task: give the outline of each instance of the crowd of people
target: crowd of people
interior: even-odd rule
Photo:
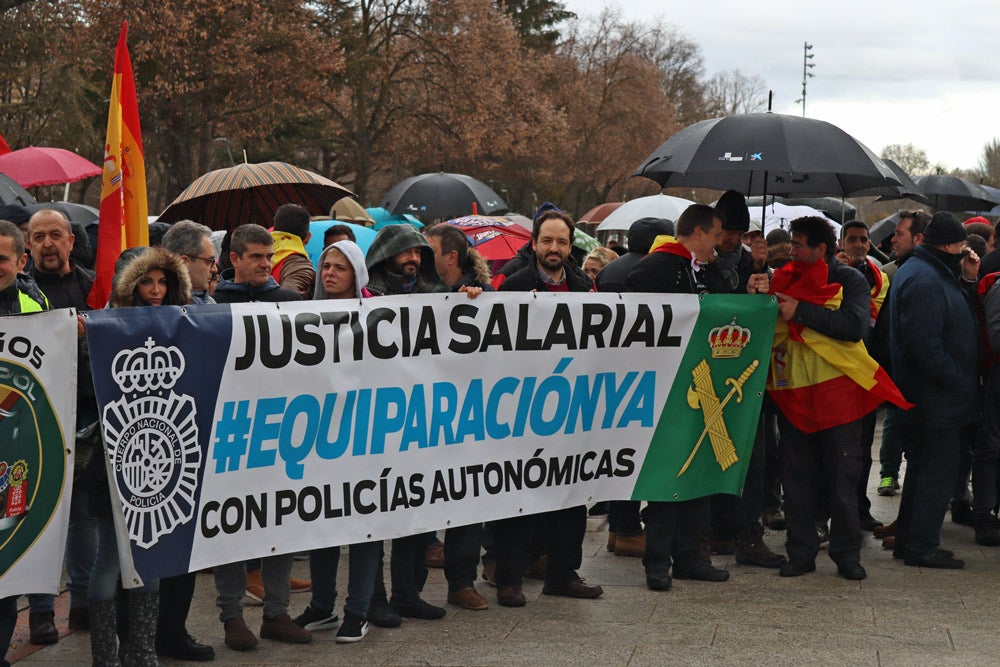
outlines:
[[[310,215],[303,207],[287,203],[275,212],[273,230],[249,223],[234,228],[218,254],[208,228],[192,220],[175,223],[148,247],[124,251],[116,266],[110,308],[381,297],[419,293],[460,292],[473,299],[485,291],[615,292],[774,295],[779,309],[767,393],[758,423],[742,496],[716,495],[680,502],[609,501],[609,552],[642,558],[647,588],[666,592],[675,578],[724,583],[731,573],[712,564],[711,554],[734,554],[738,563],[776,569],[782,577],[811,573],[823,546],[845,579],[865,579],[860,557],[863,531],[875,531],[907,566],[960,569],[964,562],[940,545],[940,529],[950,503],[954,519],[974,525],[977,544],[999,546],[997,471],[1000,441],[1000,388],[1000,288],[994,287],[1000,266],[993,228],[977,220],[965,225],[950,213],[901,212],[892,240],[892,262],[873,260],[868,226],[859,220],[845,223],[838,234],[825,218],[805,216],[765,236],[751,224],[744,196],[730,190],[714,206],[693,204],[674,221],[645,218],[631,225],[627,248],[602,249],[574,258],[572,217],[548,203],[537,212],[528,246],[494,274],[458,228],[440,223],[421,232],[406,224],[384,226],[366,253],[356,244],[350,226],[332,225],[315,268],[304,247],[310,238]],[[394,628],[405,618],[440,620],[447,610],[420,597],[430,567],[442,567],[448,586],[447,603],[469,610],[487,610],[491,603],[476,586],[480,576],[495,589],[497,605],[524,607],[523,579],[540,578],[543,594],[593,600],[604,590],[579,576],[588,509],[579,506],[443,530],[390,540],[386,583],[384,542],[353,544],[348,548],[348,588],[341,618],[336,609],[340,544],[308,553],[311,583],[292,579],[293,553],[216,566],[214,575],[225,645],[234,651],[252,650],[262,638],[291,643],[310,643],[314,631],[336,630],[336,642],[359,642],[372,625]],[[94,665],[156,665],[157,655],[197,661],[213,660],[215,650],[189,634],[186,623],[195,584],[194,573],[144,583],[141,588],[122,591],[109,490],[84,328],[80,317],[76,466],[65,557],[72,629],[89,630]],[[31,215],[7,206],[0,222],[0,316],[69,307],[85,312],[94,275],[73,252],[79,235],[61,212],[45,208]],[[898,518],[886,527],[871,515],[867,489],[878,408],[884,412],[878,494],[897,493],[903,455],[907,463]],[[58,642],[51,594],[28,596],[31,642],[41,644]],[[17,613],[16,598],[0,600],[0,649],[6,650]],[[243,619],[245,594],[263,602],[263,622],[256,634]],[[763,540],[765,527],[786,531],[785,554],[775,553]],[[311,587],[311,600],[295,618],[289,611],[289,593]]]

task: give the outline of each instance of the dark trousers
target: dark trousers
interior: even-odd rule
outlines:
[[[972,478],[974,509],[975,513],[987,513],[993,511],[998,501],[998,462],[1000,462],[1000,365],[990,370],[983,393],[983,422],[977,436],[973,459]]]
[[[742,494],[738,496],[719,494],[710,497],[712,537],[716,540],[733,541],[748,530],[759,523],[764,499],[766,456],[767,445],[765,436],[766,426],[765,416],[762,411],[758,423]]]
[[[390,564],[391,582],[391,600],[401,602],[409,602],[418,597],[426,580],[428,572],[424,562],[426,549],[429,542],[434,536],[433,532],[392,539],[392,543]]]
[[[779,413],[779,426],[782,438],[783,482],[785,493],[785,512],[787,524],[786,549],[790,561],[813,563],[819,551],[819,539],[815,527],[816,509],[821,504],[826,507],[831,519],[829,554],[834,561],[841,564],[859,562],[862,542],[857,500],[857,485],[861,467],[860,439],[862,426],[859,420],[814,433],[803,433]],[[825,493],[825,500],[818,497],[820,493]]]
[[[902,459],[902,437],[899,424],[899,408],[892,405],[886,405],[884,409],[881,444],[879,453],[880,461],[880,477],[891,477],[898,480]]]
[[[870,513],[871,501],[868,496],[867,485],[873,463],[871,452],[873,444],[877,418],[877,409],[873,411],[861,419],[862,427],[860,439],[861,449],[861,469],[857,486],[857,495],[859,516],[866,516]]]
[[[621,537],[629,537],[641,535],[643,531],[640,516],[640,509],[641,503],[637,501],[610,501],[608,521],[610,531]]]
[[[162,644],[166,644],[186,638],[187,634],[186,623],[196,585],[196,573],[189,573],[160,580],[160,592],[159,613],[157,627],[157,640]]]
[[[577,570],[582,563],[582,543],[586,531],[587,509],[582,505],[523,517],[516,517],[494,521],[490,525],[496,539],[496,579],[498,587],[522,584],[524,574],[532,554],[532,534],[544,536],[547,547],[548,561],[545,582],[552,585],[563,585],[578,578]]]
[[[918,558],[932,555],[940,544],[940,529],[959,474],[961,428],[931,428],[909,421],[901,426],[907,461],[907,473],[904,480],[897,523],[894,555]]]
[[[449,528],[445,531],[444,550],[444,574],[448,583],[449,591],[455,591],[473,586],[477,576],[483,529],[482,523],[468,525]]]
[[[646,550],[642,561],[647,575],[666,575],[673,561],[687,569],[692,568],[702,560],[700,552],[700,542],[709,520],[709,498],[699,498],[682,502],[665,502],[651,501],[643,511],[642,516],[646,526]]]
[[[770,510],[780,509],[782,504],[781,471],[781,456],[780,435],[777,422],[777,408],[770,396],[765,394],[763,403],[760,428],[764,444],[764,469],[763,490],[761,502],[763,507]]]
[[[0,667],[9,667],[9,663],[5,660],[5,656],[9,647],[16,624],[18,615],[17,604],[18,595],[0,599]]]

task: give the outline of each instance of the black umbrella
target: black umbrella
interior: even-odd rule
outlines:
[[[0,173],[0,205],[16,204],[25,207],[36,202],[35,198],[10,177],[4,174]]]
[[[925,196],[918,186],[908,174],[896,163],[890,159],[883,159],[883,161],[891,170],[901,185],[895,188],[895,192],[886,193],[884,187],[874,189],[869,192],[863,191],[854,193],[854,196],[881,195],[877,201],[886,201],[905,198],[924,204],[930,204],[930,200]]]
[[[43,209],[53,209],[62,212],[72,222],[80,223],[85,226],[91,223],[97,222],[99,215],[98,209],[91,206],[69,202],[40,202],[28,205],[26,208],[33,213]]]
[[[921,176],[917,181],[918,186],[930,201],[930,205],[936,210],[959,212],[974,210],[989,210],[1000,203],[996,198],[991,195],[979,185],[957,176],[942,175]]]
[[[506,213],[509,209],[507,203],[489,186],[468,175],[441,172],[424,174],[407,178],[393,186],[382,199],[381,206],[395,214],[409,214],[419,217],[426,223],[437,219],[446,220],[472,214],[495,215]]]
[[[678,186],[736,190],[748,194],[793,194],[848,195],[860,190],[899,185],[891,170],[863,144],[832,124],[819,120],[775,113],[753,113],[717,118],[693,124],[669,138],[646,159],[633,175],[649,177],[665,188]]]

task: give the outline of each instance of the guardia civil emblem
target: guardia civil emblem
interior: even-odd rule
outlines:
[[[723,472],[739,460],[733,441],[729,434],[725,419],[725,407],[734,397],[738,404],[743,400],[743,387],[759,366],[759,361],[755,358],[737,378],[727,378],[724,383],[731,388],[721,400],[715,389],[707,359],[702,358],[692,371],[693,386],[689,386],[687,393],[687,402],[690,408],[702,411],[704,427],[691,452],[677,474],[678,478],[687,471],[707,436],[710,441],[716,461]],[[751,339],[751,330],[738,325],[735,316],[729,325],[712,328],[707,338],[713,359],[738,359]]]
[[[123,507],[125,521],[130,538],[140,547],[148,549],[178,526],[191,520],[195,512],[195,493],[202,454],[199,446],[195,404],[192,396],[176,394],[172,389],[185,371],[185,360],[179,348],[159,346],[149,337],[142,347],[118,352],[112,363],[112,377],[123,393],[122,397],[106,406],[102,416],[109,458]]]

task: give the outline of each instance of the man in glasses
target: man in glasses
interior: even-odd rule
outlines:
[[[179,256],[186,263],[191,280],[193,304],[215,303],[208,291],[211,274],[216,261],[213,245],[211,241],[211,231],[207,226],[188,220],[183,220],[174,224],[164,236],[162,242],[162,247]]]

